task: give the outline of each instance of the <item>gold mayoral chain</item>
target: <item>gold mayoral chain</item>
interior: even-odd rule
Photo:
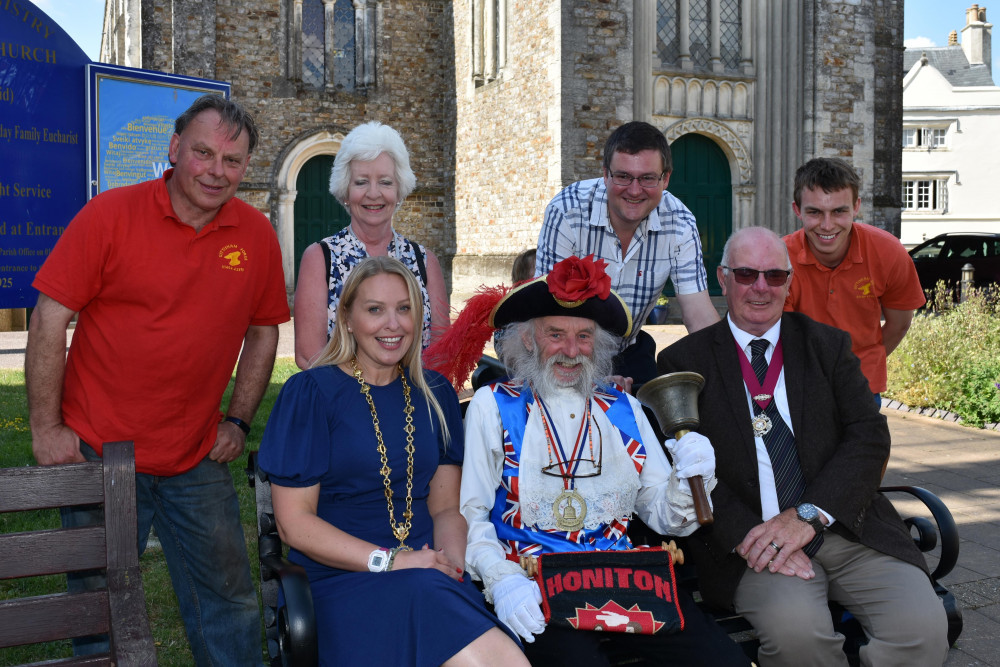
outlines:
[[[394,535],[400,542],[399,549],[410,550],[405,541],[409,534],[412,523],[412,493],[414,473],[414,454],[415,450],[413,434],[415,430],[412,415],[414,409],[410,399],[411,390],[405,378],[401,364],[397,365],[404,392],[406,423],[403,430],[406,434],[407,470],[407,482],[406,509],[403,515],[404,519],[403,523],[396,523],[394,517],[393,493],[390,479],[391,469],[388,464],[387,452],[382,435],[375,405],[368,385],[365,381],[356,356],[351,359],[354,375],[360,385],[360,391],[369,404],[377,443],[377,449],[380,455],[382,467],[380,471],[383,477],[384,488],[391,528]]]

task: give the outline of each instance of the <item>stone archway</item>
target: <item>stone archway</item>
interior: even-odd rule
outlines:
[[[721,149],[730,163],[731,183],[733,190],[732,230],[753,225],[752,214],[756,190],[754,182],[754,167],[750,152],[742,139],[730,126],[708,118],[689,118],[677,122],[664,130],[664,134],[670,143],[686,134],[700,134],[713,140]],[[752,132],[752,122],[737,122],[741,135],[749,137]]]
[[[275,227],[282,253],[282,263],[285,279],[286,291],[290,299],[294,292],[295,282],[295,224],[294,206],[297,193],[296,184],[300,171],[311,158],[321,155],[336,155],[339,151],[345,135],[339,132],[333,133],[324,130],[300,138],[287,148],[280,164],[276,178],[277,196]]]

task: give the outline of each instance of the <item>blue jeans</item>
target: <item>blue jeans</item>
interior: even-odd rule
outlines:
[[[236,493],[228,465],[206,459],[190,471],[169,477],[137,473],[137,497],[138,551],[143,554],[152,524],[162,546],[196,665],[241,666],[259,666],[262,662],[261,625],[256,592],[252,579]],[[63,512],[63,525],[86,525],[93,522],[93,509]],[[100,459],[91,447],[81,443],[81,452],[90,460]],[[94,586],[93,576],[81,583],[70,580],[70,589]],[[88,650],[81,647],[78,653]]]

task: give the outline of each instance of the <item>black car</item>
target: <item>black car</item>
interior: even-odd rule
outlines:
[[[921,285],[924,290],[933,290],[939,279],[957,287],[960,283],[962,269],[967,263],[973,266],[973,282],[976,287],[990,287],[1000,284],[1000,233],[963,232],[941,234],[913,248],[909,253],[915,264]]]

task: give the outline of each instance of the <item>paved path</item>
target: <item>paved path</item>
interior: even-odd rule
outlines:
[[[892,436],[892,453],[885,480],[886,485],[917,485],[931,490],[943,499],[952,512],[958,525],[961,543],[958,565],[942,582],[956,595],[963,609],[964,631],[946,661],[946,667],[1000,666],[1000,433],[973,429],[936,419],[884,409]],[[0,368],[22,368],[26,334],[22,332],[0,333]],[[658,349],[684,336],[684,328],[678,325],[646,327],[656,340]],[[289,323],[280,327],[279,356],[290,357],[294,355],[293,329]],[[922,505],[917,501],[894,499],[904,516],[921,511]]]

